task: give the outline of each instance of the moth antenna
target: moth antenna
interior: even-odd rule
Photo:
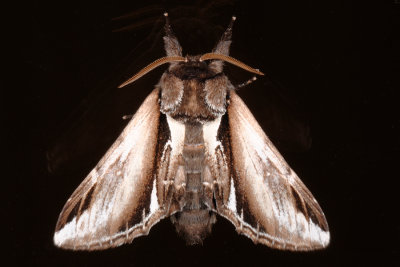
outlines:
[[[187,59],[183,57],[179,56],[171,56],[167,57],[163,57],[156,60],[142,69],[137,73],[129,79],[117,87],[121,88],[135,81],[154,69],[165,63],[178,62],[187,61]]]
[[[258,77],[254,76],[253,77],[245,82],[240,84],[236,86],[236,89],[239,89],[243,87],[248,85],[257,80],[257,78]]]
[[[167,12],[164,13],[165,21],[165,27],[164,25],[165,32],[165,36],[163,37],[164,41],[164,44],[167,56],[182,56],[182,49],[180,45],[178,40],[172,30]]]
[[[222,60],[232,64],[250,72],[260,75],[264,75],[264,73],[263,73],[257,69],[253,68],[238,60],[229,56],[220,54],[212,53],[206,53],[200,57],[199,61],[209,60],[213,59]]]

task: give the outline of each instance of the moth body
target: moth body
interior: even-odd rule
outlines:
[[[188,62],[172,65],[162,77],[158,85],[161,94],[160,98],[161,112],[167,115],[170,121],[174,120],[176,124],[181,124],[181,129],[184,129],[182,150],[180,154],[174,184],[173,203],[180,211],[172,215],[171,219],[180,235],[184,237],[188,244],[199,244],[211,231],[212,224],[217,220],[214,213],[216,209],[213,198],[213,186],[215,181],[211,174],[204,136],[205,129],[209,132],[206,138],[210,136],[216,143],[217,128],[210,129],[207,125],[214,123],[219,120],[226,111],[226,91],[233,87],[224,75],[208,67],[207,62],[199,62],[199,56],[188,57]]]
[[[324,248],[329,244],[330,234],[325,217],[316,200],[272,144],[247,107],[236,93],[235,88],[223,72],[223,62],[228,62],[258,75],[262,73],[229,56],[233,20],[212,52],[198,56],[182,56],[182,50],[167,21],[164,42],[167,56],[153,62],[120,86],[124,86],[138,79],[153,69],[165,63],[170,64],[154,89],[146,99],[114,144],[67,201],[58,219],[53,243],[62,248],[80,250],[92,250],[105,249],[131,242],[136,237],[148,234],[152,226],[162,219],[170,217],[178,233],[190,244],[202,243],[216,221],[216,215],[226,218],[235,226],[238,232],[250,238],[256,243],[261,243],[274,248],[293,250],[311,250]]]

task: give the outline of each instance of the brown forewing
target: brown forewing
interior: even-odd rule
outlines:
[[[164,131],[160,134],[160,119],[159,92],[157,88],[149,95],[116,141],[97,165],[75,191],[65,205],[57,223],[54,239],[55,244],[60,247],[70,249],[87,250],[104,249],[117,246],[127,242],[131,242],[135,237],[146,234],[155,223],[165,216],[163,197],[158,200],[156,174],[156,161],[159,156],[160,142],[165,142],[168,137],[164,138],[159,137],[169,133]]]
[[[223,144],[226,151],[231,151],[231,176],[224,179],[232,179],[235,185],[229,190],[231,195],[229,200],[218,206],[218,212],[229,220],[236,226],[237,230],[250,238],[255,242],[263,243],[273,248],[295,250],[310,250],[323,248],[328,245],[330,236],[327,223],[324,215],[316,200],[279,153],[265,134],[247,107],[234,91],[230,91],[230,102],[227,113],[228,119],[221,121],[229,124],[224,126],[229,129],[229,137],[224,136]]]

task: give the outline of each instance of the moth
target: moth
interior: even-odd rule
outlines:
[[[153,62],[120,86],[124,86],[133,82],[160,65],[169,64],[155,88],[145,100],[116,141],[67,201],[59,217],[54,234],[54,244],[62,248],[77,250],[101,250],[132,242],[134,238],[148,234],[152,226],[164,218],[170,217],[178,233],[190,245],[201,243],[210,232],[218,214],[232,222],[238,232],[250,238],[253,242],[264,244],[273,248],[291,250],[312,250],[324,248],[329,244],[330,235],[324,214],[314,197],[286,162],[265,134],[247,107],[237,94],[233,85],[223,71],[224,62],[230,63],[259,76],[263,73],[229,56],[234,17],[212,52],[197,56],[182,56],[182,49],[170,26],[166,13],[166,19],[164,43],[167,56]]]

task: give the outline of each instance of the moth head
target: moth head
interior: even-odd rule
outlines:
[[[166,34],[164,38],[164,44],[166,52],[166,57],[159,58],[141,70],[136,74],[120,85],[119,88],[123,87],[135,81],[154,69],[164,64],[169,63],[169,71],[173,71],[177,67],[186,68],[189,72],[193,74],[195,69],[201,70],[207,68],[215,75],[223,72],[223,62],[227,62],[237,66],[243,69],[258,75],[264,75],[262,72],[249,66],[238,60],[229,56],[229,50],[231,42],[232,30],[232,26],[237,17],[233,17],[228,27],[211,53],[207,53],[200,56],[182,56],[182,48],[179,43],[171,28],[168,17],[168,13],[164,13],[166,20],[165,30]]]

